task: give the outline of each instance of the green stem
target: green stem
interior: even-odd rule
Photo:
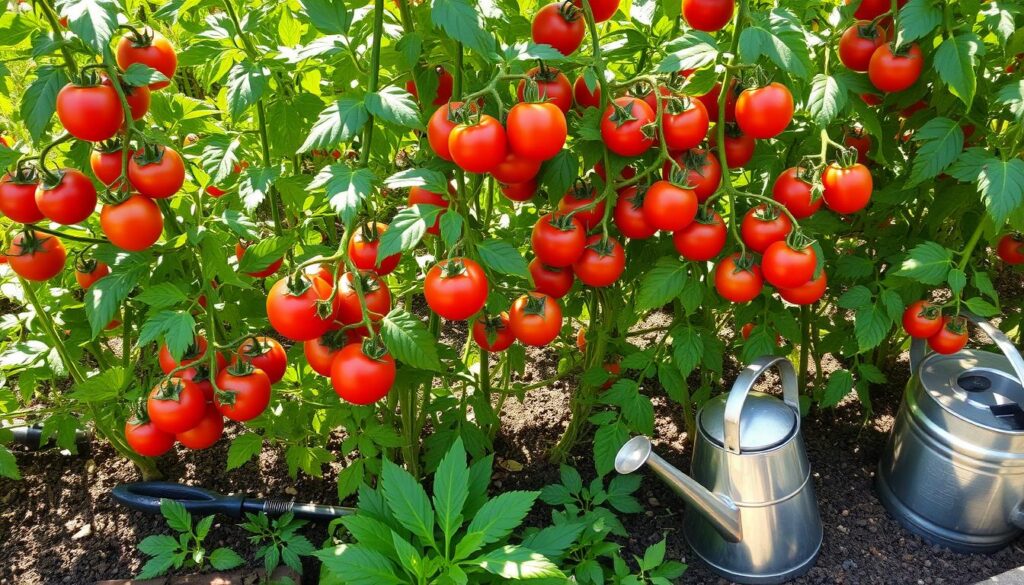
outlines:
[[[36,5],[40,7],[43,14],[54,32],[55,36],[63,37],[62,28],[56,15],[48,0],[37,0]],[[65,64],[69,70],[72,78],[78,77],[78,67],[74,59],[73,54],[66,43],[60,43],[60,48],[65,60]]]
[[[273,165],[271,157],[265,108],[263,100],[261,99],[256,103],[260,138],[262,151],[263,165],[268,168]],[[271,210],[274,226],[274,233],[279,236],[283,233],[280,209],[281,202],[279,193],[275,187],[271,186],[269,194],[270,195],[268,203]]]
[[[384,9],[383,0],[374,0],[373,23],[373,37],[371,51],[371,58],[367,88],[367,93],[371,94],[377,91],[379,82],[381,43],[383,31],[383,19]],[[374,116],[370,114],[363,135],[359,163],[360,167],[366,167],[369,161],[370,147],[372,141],[374,125]]]
[[[810,305],[802,305],[800,312],[801,338],[798,389],[802,391],[806,390],[809,367],[810,333]]]
[[[31,224],[30,227],[32,230],[57,236],[63,239],[85,243],[94,244],[105,244],[109,243],[109,240],[104,238],[94,238],[82,236],[78,236],[52,229],[40,226],[36,224]]]

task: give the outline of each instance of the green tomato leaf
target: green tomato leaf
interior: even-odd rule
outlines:
[[[239,435],[232,441],[229,447],[227,457],[227,470],[235,469],[240,467],[260,453],[263,443],[263,437],[253,432],[248,432]]]
[[[237,120],[253,105],[262,98],[268,87],[271,74],[269,68],[246,60],[235,64],[229,72],[227,83],[227,101],[231,117]]]
[[[675,257],[663,257],[658,259],[654,266],[644,274],[640,282],[635,302],[637,311],[644,311],[660,307],[670,302],[681,294],[688,278],[688,266]]]
[[[533,505],[540,492],[536,491],[509,491],[500,494],[486,502],[476,513],[466,529],[467,534],[477,532],[481,534],[481,546],[499,541],[509,535],[515,528],[519,526]]]
[[[434,477],[434,490],[433,503],[436,510],[438,524],[448,539],[453,539],[456,532],[462,523],[462,512],[468,495],[469,469],[466,463],[466,452],[461,438],[457,438],[439,464]]]
[[[415,187],[419,187],[435,193],[447,193],[449,188],[449,183],[445,176],[439,171],[423,168],[412,168],[395,173],[384,180],[385,186],[392,189],[397,189]]]
[[[431,334],[423,322],[413,315],[400,308],[394,308],[381,322],[381,332],[384,343],[388,350],[395,359],[412,367],[435,371],[440,371],[441,367],[437,351],[437,341]]]
[[[506,545],[464,562],[465,564],[478,566],[486,571],[507,579],[562,578],[566,577],[548,558],[523,546]]]
[[[977,83],[975,69],[977,60],[976,56],[984,53],[984,46],[978,36],[973,33],[966,33],[944,39],[935,52],[934,56],[933,65],[939,76],[947,85],[952,93],[956,96],[970,109],[977,89]]]
[[[914,140],[921,143],[914,160],[910,178],[910,184],[915,185],[936,176],[954,162],[960,155],[963,150],[964,134],[958,123],[943,117],[938,117],[930,120],[914,133]]]
[[[847,91],[841,84],[840,78],[817,73],[812,81],[808,103],[808,108],[815,124],[821,127],[825,127],[845,108]]]
[[[112,0],[57,0],[55,7],[60,14],[68,19],[68,26],[72,32],[96,53],[102,55],[108,48],[118,24],[117,18],[119,10],[117,3]]]
[[[656,71],[660,73],[674,73],[684,70],[705,68],[715,62],[719,54],[719,50],[715,38],[706,32],[691,30],[679,37],[668,42],[665,46],[665,57],[659,64]]]
[[[104,370],[74,386],[73,392],[69,395],[74,399],[84,402],[101,402],[116,399],[127,385],[129,378],[128,372],[123,367],[114,367]]]
[[[993,157],[987,160],[978,177],[978,186],[981,193],[981,197],[989,215],[997,225],[1001,225],[1011,214],[1019,210],[1024,203],[1024,161],[1016,158],[1006,161]]]
[[[417,204],[400,210],[391,221],[386,230],[381,236],[377,256],[378,262],[382,262],[392,255],[411,250],[417,246],[424,236],[428,228],[433,226],[438,215],[445,210],[438,206],[426,204]]]
[[[1024,80],[1017,80],[1009,83],[1001,87],[996,93],[995,98],[996,102],[1008,108],[1018,122],[1024,121]]]
[[[365,105],[369,113],[385,121],[404,127],[416,129],[422,128],[420,121],[418,107],[414,97],[408,92],[401,88],[394,86],[388,86],[376,92],[367,94],[365,98]]]
[[[399,523],[426,543],[434,543],[434,513],[429,499],[422,485],[408,472],[385,458],[382,465],[381,482],[381,488],[386,502],[394,517]]]
[[[232,569],[243,565],[245,561],[239,554],[229,548],[222,547],[214,550],[209,557],[210,564],[214,569],[222,571]]]
[[[502,240],[485,240],[477,244],[476,249],[483,264],[494,271],[526,279],[530,278],[527,262],[513,245]]]
[[[64,69],[50,65],[41,65],[36,70],[36,77],[24,92],[20,107],[20,116],[33,140],[38,143],[50,127],[50,121],[56,109],[56,97],[58,93],[68,82]]]
[[[942,10],[934,0],[910,0],[907,4],[900,8],[898,22],[899,27],[896,42],[897,46],[922,38],[936,28],[942,22]]]
[[[486,59],[493,61],[496,56],[495,51],[495,40],[492,34],[485,30],[482,16],[477,8],[464,0],[431,0],[431,19],[434,26],[443,29],[447,36],[466,45],[477,52]]]
[[[344,0],[299,0],[308,17],[305,21],[311,24],[318,30],[327,35],[347,35],[352,22],[352,14],[347,8]]]
[[[340,215],[343,223],[347,225],[355,218],[361,204],[372,192],[377,179],[371,170],[364,168],[353,169],[344,164],[335,164],[324,168],[320,171],[309,185],[310,189],[324,188],[331,208]]]
[[[902,264],[896,275],[918,280],[922,284],[937,286],[946,282],[948,272],[952,265],[952,254],[949,250],[934,242],[925,242],[914,247]]]
[[[152,83],[167,81],[169,80],[160,72],[148,66],[141,63],[132,63],[125,72],[122,78],[125,83],[134,87],[140,87],[147,86]]]
[[[832,373],[819,403],[820,408],[830,408],[837,405],[853,388],[853,375],[847,370],[841,369]]]
[[[196,323],[191,313],[184,311],[163,310],[151,316],[142,324],[137,345],[142,346],[153,341],[163,338],[172,356],[179,359],[194,341]]]
[[[351,141],[362,129],[369,119],[369,114],[363,99],[343,98],[328,105],[320,114],[303,144],[299,148],[297,152],[302,153],[315,149],[321,149],[332,148],[341,143]]]

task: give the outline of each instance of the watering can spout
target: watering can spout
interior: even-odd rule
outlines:
[[[652,444],[646,436],[636,436],[629,440],[618,452],[615,462],[615,470],[623,475],[636,471],[645,464],[664,482],[691,505],[696,512],[707,518],[719,533],[730,542],[739,542],[742,538],[742,527],[739,510],[731,500],[710,491],[689,476],[683,473],[652,451]]]

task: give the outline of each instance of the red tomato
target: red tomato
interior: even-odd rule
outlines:
[[[163,216],[157,204],[149,198],[135,194],[119,204],[102,206],[100,217],[100,223],[103,232],[113,244],[126,251],[139,251],[147,249],[159,239],[163,229]]]
[[[557,106],[551,103],[517,103],[509,110],[506,123],[508,143],[512,151],[518,156],[528,159],[542,161],[551,159],[560,152],[565,143],[568,131],[565,116]],[[502,159],[489,168],[493,168],[505,158],[503,152]]]
[[[584,352],[587,344],[586,337],[587,330],[585,327],[581,327],[578,331],[576,337],[576,345],[580,352]]]
[[[859,96],[864,103],[870,106],[875,106],[880,105],[883,101],[883,97],[872,93],[863,93]]]
[[[1005,262],[1012,265],[1024,264],[1024,237],[1019,234],[1005,234],[1000,239],[997,246],[997,255]]]
[[[736,101],[736,121],[743,133],[757,139],[765,139],[772,138],[784,131],[791,121],[794,110],[794,104],[792,95],[787,87],[776,81],[766,86],[758,88],[747,88],[742,91]]]
[[[531,179],[521,183],[505,184],[500,182],[499,187],[503,195],[512,201],[523,202],[531,200],[536,192],[537,187],[537,183],[535,179]]]
[[[330,377],[331,373],[331,369],[334,359],[344,346],[347,340],[343,337],[330,333],[322,337],[305,341],[303,345],[304,354],[308,363],[313,370],[320,375],[326,377]]]
[[[808,305],[818,301],[825,293],[827,286],[827,275],[823,269],[818,278],[812,279],[800,286],[792,288],[782,288],[778,289],[780,297],[791,304],[800,305]]]
[[[436,96],[432,102],[433,106],[440,106],[448,103],[453,93],[453,89],[454,77],[442,66],[439,65],[434,67],[434,72],[438,79]],[[415,81],[410,79],[405,83],[405,89],[416,98],[419,99],[418,90]]]
[[[643,209],[646,191],[641,195],[638,187],[634,185],[619,190],[617,202],[613,214],[613,220],[618,229],[625,237],[633,239],[648,239],[656,233],[657,229],[648,222],[644,215]]]
[[[954,318],[949,316],[942,316],[942,325],[938,332],[928,338],[927,342],[930,348],[934,351],[941,354],[952,354],[957,352],[964,348],[969,338],[966,321],[961,317]]]
[[[882,92],[890,93],[902,91],[914,85],[922,73],[924,60],[921,50],[916,43],[912,43],[909,47],[898,53],[893,53],[892,47],[888,44],[881,45],[871,56],[868,69],[868,76],[873,85]]]
[[[680,99],[669,100],[669,105],[662,118],[662,129],[666,146],[673,151],[686,150],[697,147],[702,143],[707,134],[709,126],[708,113],[703,103],[695,99],[685,97]]]
[[[716,83],[706,94],[694,97],[703,103],[708,113],[709,119],[713,122],[718,122],[720,114],[718,104],[721,91],[721,83]],[[737,91],[737,82],[735,78],[730,81],[729,88],[726,98],[725,121],[735,123],[735,106],[739,91]],[[682,73],[684,77],[689,76],[694,70],[687,71],[685,69]]]
[[[271,337],[259,336],[246,339],[239,347],[234,361],[238,361],[238,356],[252,364],[256,368],[262,370],[267,376],[271,384],[276,383],[282,379],[287,369],[287,355],[285,350],[277,340]]]
[[[414,186],[410,188],[407,201],[409,207],[420,204],[437,206],[443,209],[437,215],[434,224],[427,228],[427,233],[438,235],[440,232],[440,223],[443,210],[448,208],[449,202],[444,195],[432,192],[420,187]],[[449,193],[452,189],[449,185]]]
[[[180,361],[175,361],[166,344],[162,344],[158,353],[158,363],[163,374],[169,374],[180,366],[194,364],[198,367],[208,367],[209,361],[206,353],[208,346],[207,340],[201,335],[196,335],[192,344],[186,350]],[[196,368],[189,368],[175,373],[176,377],[191,380],[195,373]],[[218,371],[223,368],[227,363],[223,355],[218,352],[214,356]]]
[[[262,278],[270,276],[276,273],[280,268],[283,262],[283,258],[279,258],[262,270],[246,273],[249,276],[256,278]],[[248,242],[240,242],[235,244],[235,250],[236,260],[241,264],[246,249],[251,244]]]
[[[733,14],[734,0],[682,0],[682,15],[688,24],[695,29],[708,32],[712,32],[720,30],[730,22]]]
[[[483,269],[478,263],[467,258],[452,258],[438,263],[429,270],[424,281],[424,296],[429,307],[440,316],[449,320],[464,320],[480,311],[486,303],[488,292],[488,282]]]
[[[128,103],[130,112],[133,120],[141,120],[148,112],[151,101],[151,91],[149,87],[145,86],[140,87],[126,86],[125,91],[126,102]]]
[[[483,173],[488,172],[504,161],[507,151],[507,138],[506,131],[499,121],[488,115],[481,115],[478,122],[474,124],[459,124],[454,127],[449,136],[448,148],[453,161],[464,170],[475,173]]]
[[[518,340],[525,345],[540,347],[548,344],[558,336],[562,325],[562,311],[558,301],[544,294],[532,292],[519,297],[513,304],[509,312],[509,325]]]
[[[222,436],[224,424],[222,415],[214,405],[210,404],[206,408],[205,412],[199,422],[191,428],[175,435],[176,440],[189,449],[200,450],[213,446]]]
[[[36,204],[35,195],[37,188],[36,173],[21,170],[13,175],[6,173],[0,181],[0,212],[15,222],[24,223],[34,223],[45,217]]]
[[[169,451],[175,442],[174,435],[160,431],[149,419],[143,422],[136,419],[129,419],[125,425],[125,437],[128,444],[134,451],[140,455],[148,457],[157,457]]]
[[[472,334],[475,341],[482,350],[489,352],[502,352],[513,344],[516,338],[509,325],[509,316],[507,312],[503,312],[498,316],[486,318],[482,315],[475,320],[473,325]]]
[[[121,38],[116,49],[116,60],[119,67],[123,70],[127,70],[129,66],[135,63],[139,63],[157,70],[166,77],[168,81],[160,81],[149,84],[149,89],[157,90],[168,86],[175,73],[177,65],[177,55],[171,43],[159,33],[147,27],[139,36],[131,34]]]
[[[364,270],[373,270],[379,275],[384,276],[394,271],[401,259],[400,253],[385,258],[378,264],[377,260],[380,235],[384,233],[388,226],[378,221],[371,224],[366,224],[357,229],[352,236],[347,249],[349,256],[357,268]]]
[[[65,169],[56,173],[59,182],[53,184],[48,181],[45,175],[35,193],[36,206],[49,220],[65,225],[75,224],[86,220],[95,210],[98,199],[96,190],[91,180],[78,170],[72,169]]]
[[[595,23],[600,23],[609,20],[616,12],[620,4],[620,0],[591,0],[589,3]],[[574,5],[578,7],[582,7],[582,0],[573,0]]]
[[[768,283],[778,288],[790,289],[799,287],[807,283],[813,278],[817,264],[817,255],[813,247],[807,246],[801,249],[792,248],[785,240],[772,243],[764,252],[761,264],[764,278]]]
[[[872,145],[871,136],[860,130],[853,133],[847,133],[844,139],[844,144],[849,147],[854,148],[857,152],[857,162],[863,165],[868,164],[868,154]]]
[[[620,243],[615,239],[610,237],[606,239],[600,234],[596,234],[588,238],[584,252],[573,265],[573,270],[577,278],[583,283],[592,287],[603,287],[611,285],[618,280],[625,268],[625,252]]]
[[[67,132],[81,140],[96,142],[107,140],[115,136],[124,122],[124,114],[119,97],[112,86],[99,84],[88,86],[81,86],[69,83],[59,91],[56,100],[56,111],[60,122]]]
[[[557,268],[545,265],[538,258],[534,258],[529,264],[529,269],[534,285],[534,291],[558,299],[564,297],[572,288],[574,280],[574,274],[571,267]]]
[[[286,276],[275,283],[269,291],[266,303],[268,318],[271,326],[283,336],[296,341],[304,341],[317,338],[326,333],[332,325],[332,314],[321,318],[317,308],[317,301],[326,301],[331,294],[330,285],[318,278],[310,279],[304,276],[295,279],[291,276]]]
[[[909,304],[902,317],[902,324],[907,333],[914,338],[927,339],[938,333],[944,323],[942,316],[941,307],[924,300]]]
[[[694,191],[699,202],[704,202],[719,188],[722,178],[722,170],[718,159],[703,149],[691,149],[674,157],[687,174],[681,178],[677,178],[673,181],[685,186]],[[662,177],[667,180],[672,180],[672,176],[675,171],[675,167],[669,160],[663,167]]]
[[[557,69],[550,67],[535,67],[526,72],[526,75],[536,83],[537,99],[532,101],[550,102],[555,105],[564,113],[568,112],[573,102],[573,89],[566,76]],[[520,81],[517,87],[517,95],[519,102],[526,102],[526,96],[527,80]]]
[[[870,172],[864,165],[857,163],[845,168],[836,163],[832,163],[824,171],[822,177],[824,204],[837,213],[844,214],[854,213],[865,208],[870,200],[873,188],[873,180]]]
[[[690,224],[696,216],[698,204],[697,195],[693,190],[681,187],[668,181],[660,180],[652,184],[648,189],[643,200],[643,217],[649,225],[657,229],[671,231],[681,230]]]
[[[809,217],[819,210],[823,202],[822,198],[813,199],[812,185],[803,176],[804,172],[798,167],[791,167],[782,172],[774,183],[772,192],[774,200],[782,204],[798,219]]]
[[[763,281],[760,266],[751,262],[749,266],[743,267],[738,263],[740,257],[738,253],[727,257],[718,263],[715,269],[714,278],[715,288],[722,297],[734,303],[744,303],[752,300],[760,294],[763,288]]]
[[[238,366],[233,366],[219,372],[216,378],[217,387],[222,391],[214,395],[214,403],[220,415],[236,421],[242,422],[250,420],[262,414],[269,404],[271,395],[271,380],[262,369],[246,367],[236,371],[231,371]]]
[[[150,152],[140,151],[133,156],[129,157],[127,175],[132,186],[141,194],[150,198],[159,199],[171,197],[181,189],[185,179],[185,171],[184,164],[179,154],[174,149],[160,146]]]
[[[726,131],[724,143],[724,147],[727,165],[731,168],[742,168],[752,159],[756,146],[756,140],[751,136],[741,133],[738,128],[730,130],[731,126]],[[713,145],[717,145],[717,140],[712,140]]]
[[[541,165],[541,161],[534,160],[519,156],[515,153],[510,151],[506,155],[505,159],[491,171],[492,176],[500,183],[505,184],[519,184],[531,181],[539,172]]]
[[[531,245],[538,259],[545,264],[555,267],[564,267],[573,264],[583,253],[586,243],[586,232],[582,223],[578,218],[560,214],[546,214],[538,219],[532,230],[531,239]]]
[[[785,240],[792,228],[792,223],[786,215],[780,212],[774,205],[770,206],[763,204],[753,208],[746,213],[741,223],[740,233],[744,243],[755,252],[763,254],[772,243]]]
[[[452,157],[449,148],[449,136],[458,123],[452,114],[463,107],[463,102],[452,102],[441,106],[431,115],[428,122],[427,129],[428,142],[437,156],[445,160],[451,161]]]
[[[641,155],[653,145],[655,139],[644,128],[655,121],[655,115],[653,111],[643,100],[633,97],[620,97],[607,107],[602,117],[601,124],[601,134],[606,147],[611,151],[621,156],[633,157]]]
[[[171,434],[177,434],[193,428],[201,422],[206,411],[206,399],[200,389],[192,382],[179,378],[173,378],[161,382],[152,389],[147,400],[147,412],[151,421],[160,431]]]
[[[396,375],[396,368],[393,358],[381,348],[376,348],[368,356],[361,343],[351,343],[343,348],[334,359],[331,370],[331,383],[336,393],[344,400],[357,405],[369,405],[385,397],[393,385]]]
[[[570,4],[555,2],[540,9],[533,18],[531,29],[533,42],[539,44],[547,44],[553,47],[564,55],[569,55],[578,49],[584,37],[586,27],[582,12]]]
[[[865,20],[872,20],[891,10],[891,0],[861,0],[854,13],[854,18]],[[898,0],[898,6],[901,7],[906,4],[908,0]],[[857,2],[857,0],[845,0],[845,4],[849,5]]]
[[[620,173],[620,177],[623,179],[629,179],[636,176],[636,169],[633,167],[628,165],[623,167]],[[603,181],[607,181],[607,177],[602,162],[596,162],[593,168],[594,173],[600,177]]]
[[[576,105],[584,109],[589,107],[596,108],[600,108],[601,96],[601,90],[599,84],[592,93],[587,86],[583,75],[579,75],[573,83],[573,95]]]
[[[841,61],[847,68],[859,72],[867,72],[872,55],[878,47],[885,43],[886,39],[885,33],[877,24],[873,26],[870,21],[858,20],[843,33],[838,46],[838,54]]]
[[[59,274],[65,265],[66,257],[66,251],[61,241],[57,237],[41,232],[26,230],[15,235],[7,252],[7,260],[9,265],[14,272],[23,278],[32,281],[45,281]]]
[[[649,90],[645,83],[638,88],[635,96],[640,98],[650,107],[652,112],[657,113],[658,96],[661,96],[663,109],[667,108],[666,102],[668,97],[672,95],[672,91],[667,87],[663,85],[658,85],[656,92],[653,88]]]
[[[75,276],[77,282],[82,289],[87,289],[98,280],[110,274],[110,270],[108,265],[97,260],[91,259],[82,261],[80,265],[76,263]]]
[[[90,166],[93,173],[100,182],[109,187],[113,185],[120,177],[122,173],[122,153],[120,148],[110,151],[94,149],[90,155]]]
[[[685,228],[673,234],[673,243],[677,251],[686,259],[692,261],[707,261],[717,256],[724,248],[727,238],[727,229],[721,216],[716,212],[712,212],[710,217],[697,216],[695,220]]]
[[[597,193],[586,181],[578,180],[575,184],[563,197],[559,202],[558,211],[564,215],[575,211],[574,215],[588,231],[602,222],[606,207],[603,199],[591,208],[583,211],[576,211],[594,203]]]
[[[360,282],[367,311],[371,321],[380,321],[391,309],[391,296],[390,291],[386,283],[371,271],[367,271],[360,274]],[[337,319],[345,324],[355,324],[363,320],[361,307],[354,286],[355,278],[352,272],[345,272],[340,279],[336,300],[339,306],[336,315]]]

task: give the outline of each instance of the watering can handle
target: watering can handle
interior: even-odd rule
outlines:
[[[1005,334],[986,320],[968,311],[961,311],[961,315],[965,317],[975,324],[987,335],[991,338],[1007,358],[1015,372],[1019,382],[1024,386],[1024,359],[1021,354]],[[918,368],[924,359],[929,353],[925,339],[913,338],[910,350],[910,361],[912,373],[916,374]]]
[[[792,364],[786,357],[763,356],[757,359],[741,372],[734,383],[728,397],[724,412],[724,438],[725,448],[729,453],[740,454],[740,418],[747,396],[761,376],[772,366],[776,366],[780,374],[782,385],[784,402],[794,410],[799,421],[800,413],[797,374]]]

